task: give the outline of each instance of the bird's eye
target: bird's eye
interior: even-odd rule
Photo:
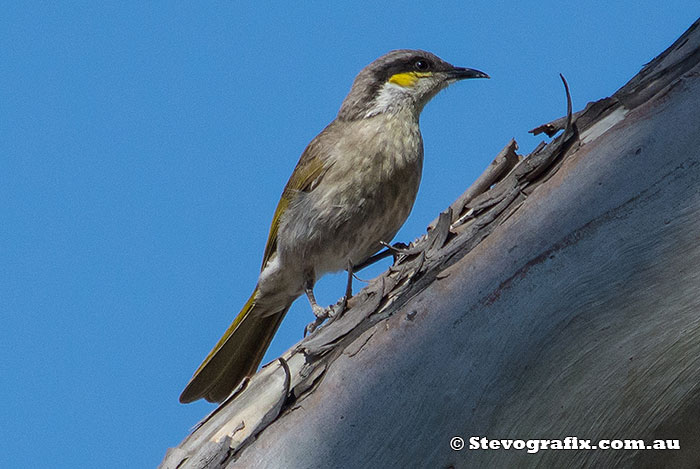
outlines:
[[[423,72],[429,70],[430,66],[429,62],[425,60],[418,60],[414,63],[414,67],[417,71],[421,71]]]

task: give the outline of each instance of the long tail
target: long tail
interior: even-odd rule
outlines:
[[[263,357],[289,306],[278,312],[271,313],[257,310],[254,300],[258,290],[256,289],[226,332],[196,371],[179,398],[180,403],[188,403],[203,398],[210,402],[222,402],[246,376],[250,376],[255,372]]]

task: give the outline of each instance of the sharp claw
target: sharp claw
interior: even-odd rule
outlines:
[[[316,317],[315,321],[312,322],[307,325],[304,330],[304,337],[309,334],[313,333],[327,318],[330,321],[334,320],[342,315],[346,311],[348,299],[344,295],[336,304],[324,309],[319,306],[313,308],[313,312]]]
[[[329,318],[334,319],[342,315],[346,311],[348,299],[347,296],[343,296],[337,303],[330,308]]]
[[[304,332],[304,336],[305,338],[307,334],[311,334],[323,323],[323,319],[317,318],[316,320],[310,323],[305,327]]]
[[[323,308],[318,305],[314,305],[312,308],[313,313],[316,318],[315,320],[307,325],[304,330],[304,338],[307,334],[311,334],[328,318],[332,316],[329,313],[330,308],[326,309]]]

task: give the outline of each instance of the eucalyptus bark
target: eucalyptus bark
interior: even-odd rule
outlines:
[[[614,95],[588,105],[584,110],[536,129],[548,133],[565,132],[523,159],[517,155],[515,141],[508,144],[481,181],[450,207],[390,268],[354,297],[344,315],[319,329],[253,377],[247,387],[211,414],[179,447],[169,450],[161,467],[516,467],[540,465],[544,467],[697,467],[700,463],[700,21]],[[680,451],[634,450],[469,450],[470,437],[497,439],[562,439],[569,436],[593,440],[679,440]],[[450,447],[452,437],[463,437],[467,447],[458,452]]]

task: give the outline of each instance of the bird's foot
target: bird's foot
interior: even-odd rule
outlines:
[[[331,311],[330,310],[329,316],[331,320],[335,319],[340,316],[346,311],[347,307],[348,299],[347,295],[340,298],[336,304],[330,307]]]
[[[331,307],[327,308],[323,308],[317,304],[312,305],[312,310],[316,318],[315,320],[307,325],[304,330],[304,337],[309,334],[313,333],[325,320],[332,316],[330,312]]]
[[[312,333],[322,324],[327,320],[329,323],[341,316],[347,308],[347,297],[345,296],[339,299],[337,303],[326,308],[323,308],[317,305],[316,307],[312,307],[313,312],[316,317],[316,319],[305,327],[304,336]]]
[[[395,256],[405,254],[411,254],[412,252],[407,244],[400,242],[395,243],[392,245],[386,242],[380,241],[380,244],[386,248],[390,252]]]
[[[324,322],[325,318],[323,318],[317,317],[314,321],[310,323],[305,327],[303,336],[305,337],[310,334],[311,334]]]
[[[324,308],[317,304],[313,304],[312,309],[313,313],[317,320],[321,320],[322,321],[329,317],[328,308]]]
[[[387,250],[391,254],[393,259],[393,262],[395,265],[401,256],[407,256],[415,254],[414,250],[410,248],[407,244],[400,242],[395,243],[392,245],[388,243],[384,242],[380,242]]]

